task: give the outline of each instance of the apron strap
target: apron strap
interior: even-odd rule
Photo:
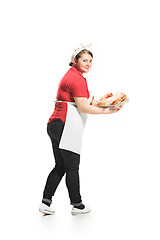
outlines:
[[[72,105],[77,106],[75,102],[69,102],[65,101],[57,100],[53,102],[64,102]]]

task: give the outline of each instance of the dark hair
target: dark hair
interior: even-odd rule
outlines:
[[[84,49],[78,53],[75,58],[77,60],[78,62],[78,60],[82,55],[82,54],[86,53],[89,54],[93,59],[93,55],[92,52],[91,52],[88,50]],[[71,62],[70,61],[69,66],[73,66],[73,62]]]

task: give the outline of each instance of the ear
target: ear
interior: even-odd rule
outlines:
[[[73,62],[75,66],[77,64],[77,60],[74,58]]]

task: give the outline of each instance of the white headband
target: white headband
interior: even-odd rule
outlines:
[[[91,44],[80,44],[80,45],[73,53],[71,58],[72,64],[74,60],[74,59],[77,55],[78,53],[85,49],[90,51],[90,49],[89,48],[93,45]]]

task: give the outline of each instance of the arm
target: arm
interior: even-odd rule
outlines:
[[[89,105],[87,101],[87,98],[81,97],[74,97],[74,99],[78,108],[80,111],[80,112],[88,114],[109,114],[117,112],[119,109],[120,108],[112,109],[106,108],[108,109],[103,108],[99,108],[92,105]]]

